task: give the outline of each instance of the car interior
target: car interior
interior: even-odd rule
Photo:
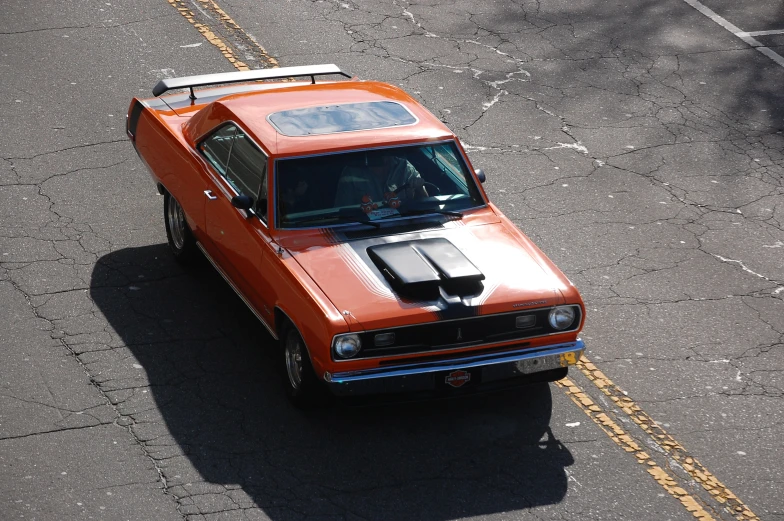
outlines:
[[[302,216],[308,216],[339,210],[334,205],[341,175],[347,167],[355,167],[370,164],[378,160],[378,153],[390,154],[390,149],[365,151],[281,160],[276,162],[278,213],[282,222],[292,222]],[[434,200],[443,200],[468,197],[477,201],[478,191],[470,176],[466,179],[467,169],[457,157],[453,144],[397,147],[393,149],[393,155],[407,160],[416,168],[425,184],[428,196]]]

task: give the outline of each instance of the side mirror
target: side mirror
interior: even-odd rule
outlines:
[[[247,195],[241,194],[232,198],[231,203],[234,207],[249,212],[253,205],[253,199]]]
[[[478,168],[479,169],[475,169],[475,173],[480,182],[481,183],[485,183],[486,180],[486,176],[483,170]]]

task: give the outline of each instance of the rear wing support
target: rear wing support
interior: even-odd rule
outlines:
[[[199,87],[212,85],[253,81],[302,77],[310,77],[314,85],[316,76],[340,75],[351,79],[350,75],[342,71],[334,64],[321,64],[321,65],[286,67],[212,74],[164,79],[159,81],[152,90],[153,96],[159,96],[171,89],[188,88],[190,91],[190,99],[195,100],[194,87]]]

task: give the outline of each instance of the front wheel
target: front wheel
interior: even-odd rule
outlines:
[[[164,192],[164,219],[168,243],[174,257],[177,262],[183,264],[188,264],[193,260],[197,252],[196,242],[186,221],[184,213],[180,204],[170,193]]]
[[[319,404],[326,396],[325,390],[318,380],[311,364],[307,349],[301,336],[293,325],[289,325],[284,330],[281,339],[281,343],[284,367],[283,384],[287,397],[297,408],[308,408]]]

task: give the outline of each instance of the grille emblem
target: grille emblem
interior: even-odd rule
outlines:
[[[457,332],[457,336],[456,340],[461,340],[463,339],[462,332],[461,328],[458,328]]]

